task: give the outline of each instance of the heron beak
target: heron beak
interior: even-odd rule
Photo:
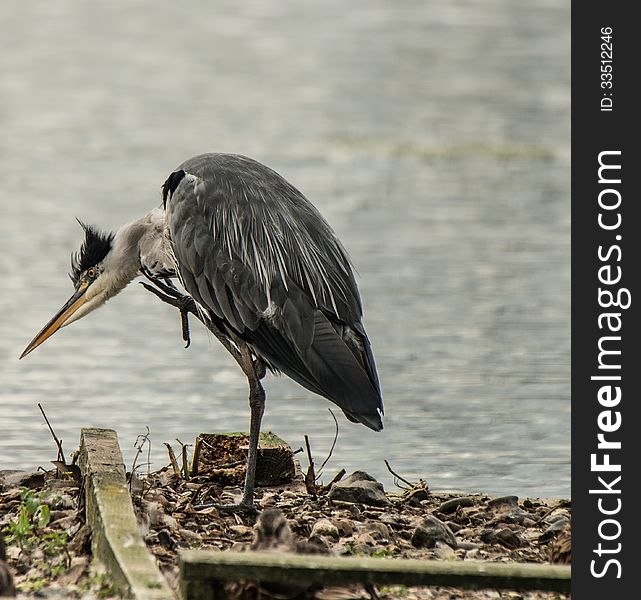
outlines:
[[[85,294],[88,286],[84,281],[76,291],[56,314],[33,339],[26,348],[20,357],[22,359],[35,349],[66,324],[70,317],[87,301]]]

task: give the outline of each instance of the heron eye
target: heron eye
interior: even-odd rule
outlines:
[[[92,267],[87,270],[86,274],[88,279],[94,279],[96,274],[95,268]]]

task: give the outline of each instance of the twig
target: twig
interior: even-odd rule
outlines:
[[[64,453],[62,447],[62,443],[57,437],[43,409],[40,403],[36,404],[39,408],[53,437],[58,449],[57,460],[61,461],[66,465],[66,459],[65,461]]]
[[[137,462],[138,458],[142,452],[145,444],[148,444],[148,462],[147,460],[148,473],[149,475],[150,461],[151,444],[150,435],[150,430],[148,426],[146,426],[147,434],[139,434],[136,439],[134,446],[137,451],[133,461],[131,469],[130,484],[131,484],[134,475],[137,467]]]
[[[345,475],[346,471],[343,467],[334,477],[330,482],[330,483],[324,486],[321,490],[321,494],[323,494],[327,493],[331,489],[332,485],[341,479]]]
[[[335,424],[335,435],[331,447],[327,456],[319,468],[318,473],[315,480],[317,480],[321,476],[323,468],[327,463],[331,457],[336,444],[339,432],[339,427],[338,422],[331,408],[328,409],[334,420]]]
[[[187,447],[188,446],[184,445],[182,447],[182,466],[185,480],[189,480],[190,476],[189,467],[188,462]]]
[[[183,443],[176,437],[176,440],[181,446],[182,474],[184,479],[189,481],[190,475],[188,460],[187,449],[188,445]]]
[[[317,495],[316,484],[315,485],[316,478],[314,470],[314,462],[312,457],[310,445],[308,436],[305,434],[304,436],[305,442],[308,461],[308,468],[305,477],[305,483],[307,491],[309,494],[315,497]]]
[[[198,437],[196,441],[192,458],[191,471],[192,476],[198,475],[199,468],[200,456],[201,448],[203,444],[203,438]]]
[[[175,456],[173,449],[170,444],[165,442],[164,444],[167,449],[170,461],[172,467],[175,475],[179,478],[181,477],[181,471]]]
[[[411,488],[413,488],[415,484],[413,484],[404,478],[402,477],[394,471],[392,469],[389,463],[385,458],[384,461],[387,468],[392,475],[399,480],[406,484]],[[395,481],[395,484],[399,487],[397,483]]]

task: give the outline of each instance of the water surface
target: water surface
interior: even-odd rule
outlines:
[[[115,427],[129,464],[136,436],[151,428],[153,468],[166,463],[163,441],[190,441],[202,430],[243,430],[248,426],[246,387],[240,372],[218,343],[194,326],[192,347],[183,350],[178,316],[135,283],[97,313],[63,331],[23,361],[16,360],[28,341],[70,294],[69,255],[82,238],[74,216],[112,230],[159,204],[159,188],[169,172],[187,157],[207,150],[250,154],[281,172],[313,201],[338,232],[356,264],[365,307],[365,323],[374,347],[386,405],[386,428],[380,435],[346,421],[338,411],[340,434],[327,477],[342,467],[365,469],[391,486],[383,459],[408,478],[425,477],[433,488],[559,496],[569,495],[569,3],[547,0],[517,3],[508,0],[301,2],[295,0],[169,4],[149,1],[92,3],[5,0],[0,6],[3,35],[0,39],[0,202],[0,264],[3,278],[0,302],[0,469],[46,465],[54,446],[35,404],[41,402],[68,450],[76,446],[80,426]],[[268,378],[265,425],[299,448],[308,433],[318,463],[325,457],[335,433],[327,402],[285,379]]]

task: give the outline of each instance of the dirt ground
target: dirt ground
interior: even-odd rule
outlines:
[[[321,485],[306,485],[300,475],[293,483],[257,488],[256,502],[259,513],[283,516],[291,533],[284,549],[342,556],[371,556],[383,561],[409,558],[451,561],[480,560],[496,562],[568,563],[570,559],[570,501],[554,499],[520,499],[515,496],[495,498],[482,494],[465,495],[430,491],[424,482],[402,483],[400,488],[383,492],[380,484],[363,474],[339,477],[346,487],[339,496]],[[6,562],[0,558],[0,567],[11,572],[20,598],[57,597],[86,599],[115,597],[107,575],[91,559],[90,531],[84,522],[84,510],[79,477],[58,478],[54,470],[47,473],[0,472],[0,529],[7,543]],[[182,549],[200,548],[218,551],[250,551],[260,547],[260,538],[266,534],[256,514],[227,514],[202,504],[231,501],[239,492],[244,469],[227,456],[224,472],[219,469],[187,478],[170,466],[132,481],[132,496],[143,537],[173,589],[178,589],[177,553]],[[519,598],[537,600],[569,597],[555,593],[485,590],[465,591],[452,588],[410,588],[395,586],[374,589],[361,587],[274,591],[268,587],[248,584],[229,588],[237,598],[311,598],[462,599]],[[349,493],[361,493],[359,479],[371,482],[364,487],[376,493],[371,497],[356,496],[351,502]]]

